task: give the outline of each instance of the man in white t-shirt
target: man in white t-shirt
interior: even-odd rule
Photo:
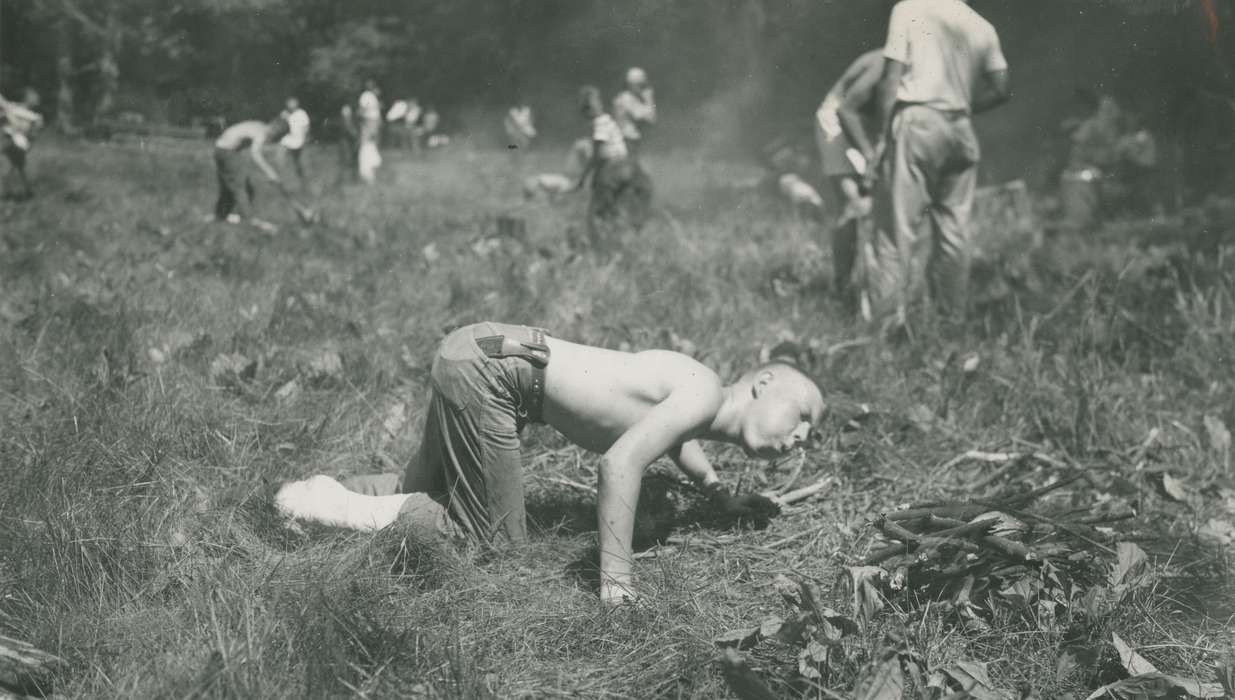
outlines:
[[[382,163],[379,147],[379,140],[382,121],[382,113],[380,99],[380,90],[373,80],[367,80],[365,88],[358,100],[359,141],[358,154],[358,170],[361,181],[371,184],[376,180],[376,172]]]
[[[302,188],[305,183],[305,177],[302,159],[303,148],[306,144],[310,128],[310,119],[308,114],[300,105],[296,97],[289,97],[281,116],[287,122],[289,129],[287,135],[282,138],[279,143],[296,173]]]
[[[974,197],[980,151],[970,116],[998,106],[1010,98],[1006,61],[995,28],[970,7],[968,0],[901,0],[892,11],[884,53],[885,65],[881,88],[885,146],[875,207],[876,225],[875,264],[868,281],[873,309],[886,329],[905,325],[907,306],[921,295],[924,283],[940,308],[954,313],[963,311],[967,300],[970,256],[969,219]],[[930,241],[914,242],[927,234]]]
[[[629,150],[635,157],[639,154],[645,131],[657,121],[657,111],[653,89],[650,85],[645,71],[637,67],[633,67],[627,70],[625,78],[625,89],[613,99],[613,117],[620,128]]]

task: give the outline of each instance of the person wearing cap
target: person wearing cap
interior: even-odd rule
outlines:
[[[302,187],[305,183],[305,175],[302,158],[303,150],[306,144],[310,128],[310,118],[306,111],[301,107],[297,97],[288,97],[284,110],[280,116],[287,122],[289,131],[279,142],[285,157],[290,163]]]
[[[886,140],[875,198],[874,268],[868,282],[873,310],[885,332],[906,327],[908,306],[928,291],[932,301],[945,313],[963,313],[967,300],[971,251],[970,216],[975,194],[980,149],[970,116],[999,106],[1010,98],[1007,63],[995,28],[969,6],[969,0],[901,0],[892,10],[884,53],[881,110]]]
[[[829,185],[824,189],[825,211],[830,220],[834,275],[833,284],[835,293],[850,306],[856,303],[854,277],[859,248],[859,222],[870,212],[871,202],[865,191],[864,181],[873,165],[875,145],[867,130],[867,119],[877,108],[877,91],[883,70],[883,51],[876,49],[862,54],[846,70],[829,91],[816,112],[815,131],[822,173]]]
[[[632,157],[638,157],[646,130],[656,122],[657,114],[653,88],[649,84],[645,71],[637,67],[631,67],[625,74],[625,88],[613,99],[613,117],[616,121]]]

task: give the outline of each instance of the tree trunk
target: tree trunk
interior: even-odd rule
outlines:
[[[75,121],[75,101],[72,83],[73,71],[71,27],[64,21],[58,23],[56,34],[56,79],[57,83],[56,100],[56,126],[61,133],[70,135],[76,132]]]
[[[58,657],[40,650],[27,643],[0,635],[0,691],[7,691],[24,695],[46,695],[52,693],[54,677],[63,665],[63,661]]]
[[[99,97],[94,115],[95,119],[108,116],[115,111],[115,98],[118,91],[120,78],[120,69],[118,63],[118,55],[122,40],[122,29],[113,12],[107,18],[104,28],[103,44],[98,60],[99,88]]]
[[[99,96],[94,115],[95,118],[105,117],[115,110],[115,95],[118,89],[120,74],[114,51],[108,41],[102,50],[98,60],[99,86]]]

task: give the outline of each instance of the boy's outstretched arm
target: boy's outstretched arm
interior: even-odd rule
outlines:
[[[722,393],[719,385],[701,381],[697,387],[677,389],[623,434],[604,455],[599,471],[598,516],[600,555],[600,597],[604,604],[621,604],[625,599],[634,597],[632,574],[633,551],[632,542],[635,514],[643,472],[655,460],[707,428],[721,405]]]
[[[669,451],[668,455],[675,463],[701,490],[705,494],[713,508],[729,517],[740,518],[765,519],[779,513],[779,506],[769,499],[758,494],[750,494],[739,496],[730,493],[723,485],[706,455],[697,441],[691,440]]]
[[[264,140],[255,139],[250,149],[251,155],[254,161],[265,174],[270,181],[274,182],[278,182],[280,178],[277,173],[269,164],[265,159],[262,152],[262,148],[265,143]]]

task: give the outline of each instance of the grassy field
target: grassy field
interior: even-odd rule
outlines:
[[[838,579],[877,543],[868,521],[903,504],[1038,488],[1074,471],[1085,477],[1045,496],[1046,513],[1131,511],[1101,533],[1138,544],[1150,557],[1144,581],[1101,606],[1065,600],[1050,613],[997,611],[976,622],[908,590],[894,595],[813,681],[801,677],[794,646],[769,640],[746,653],[747,662],[779,696],[848,697],[893,636],[930,670],[962,659],[986,663],[994,687],[1044,698],[1078,697],[1122,674],[1112,631],[1163,672],[1210,681],[1232,649],[1231,519],[1235,517],[1235,477],[1226,425],[1235,425],[1235,238],[1222,239],[1235,218],[1220,202],[1166,223],[1129,222],[1077,238],[1053,238],[1027,258],[994,260],[980,274],[980,305],[963,328],[920,321],[909,341],[894,345],[868,339],[825,294],[830,260],[821,236],[791,211],[724,184],[759,173],[681,155],[650,160],[663,211],[609,259],[569,255],[585,202],[523,203],[520,173],[561,169],[559,153],[535,154],[520,164],[504,153],[438,152],[416,162],[392,156],[378,187],[337,186],[330,154],[310,153],[324,223],[302,230],[273,192],[265,191],[258,211],[281,225],[276,236],[206,221],[215,194],[209,151],[44,144],[34,151],[35,202],[0,206],[0,634],[26,640],[66,660],[55,689],[65,697],[725,697],[715,636],[786,611],[776,576],[817,583],[828,605],[851,616],[854,596]],[[267,508],[273,484],[318,473],[398,472],[417,444],[431,353],[446,329],[484,318],[540,325],[567,339],[613,347],[676,347],[733,378],[767,347],[790,335],[806,346],[834,404],[822,448],[771,466],[748,461],[737,449],[710,448],[725,483],[754,491],[783,482],[800,465],[799,486],[833,474],[829,491],[789,509],[763,530],[717,528],[666,464],[645,490],[639,534],[649,548],[636,567],[647,600],[636,608],[602,611],[593,592],[595,459],[542,428],[525,434],[526,483],[536,528],[530,545],[516,551],[452,550],[392,530],[373,534],[286,530]],[[523,217],[528,241],[492,239],[499,216]],[[957,456],[970,451],[1042,455],[1012,465]]]

